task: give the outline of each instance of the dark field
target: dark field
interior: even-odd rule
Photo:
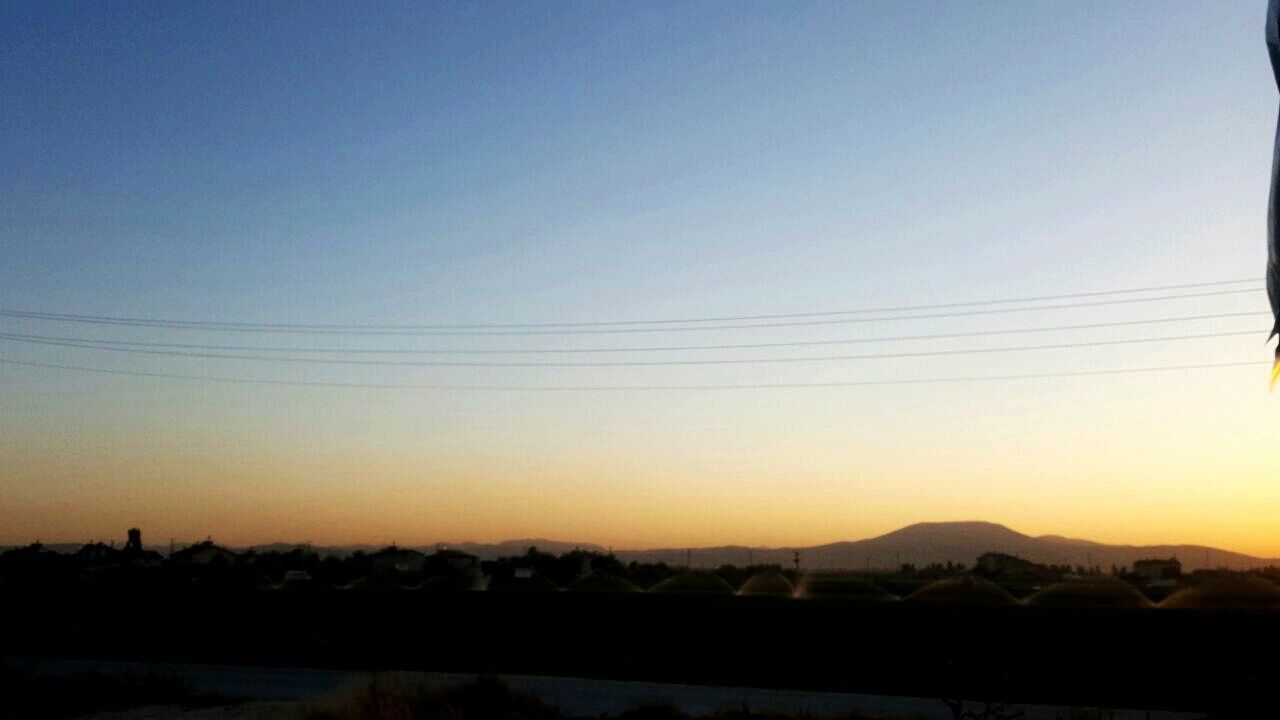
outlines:
[[[1280,712],[1275,680],[1280,677],[1280,614],[1273,611],[932,606],[828,600],[698,595],[533,593],[433,593],[402,590],[220,591],[15,592],[12,588],[0,599],[5,625],[4,655],[355,669],[546,675],[976,699],[1045,704],[1187,710]]]

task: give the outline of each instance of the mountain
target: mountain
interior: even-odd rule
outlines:
[[[739,546],[687,549],[663,549],[615,552],[623,561],[660,562],[684,566],[687,558],[695,566],[712,567],[724,564],[773,563],[791,567],[795,552],[799,553],[801,567],[812,569],[877,569],[894,568],[904,563],[922,566],[934,563],[961,563],[970,566],[985,552],[1000,552],[1022,557],[1037,563],[1078,566],[1096,565],[1108,570],[1112,565],[1130,567],[1139,559],[1177,557],[1187,571],[1206,568],[1246,569],[1280,564],[1280,559],[1264,558],[1198,545],[1156,545],[1150,546],[1112,545],[1054,535],[1028,536],[996,523],[968,521],[919,523],[873,538],[797,548],[766,548]]]

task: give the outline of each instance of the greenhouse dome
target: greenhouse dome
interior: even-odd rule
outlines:
[[[342,589],[352,590],[363,589],[403,589],[403,586],[398,579],[390,575],[376,573],[361,577],[342,587]]]
[[[1061,581],[1034,594],[1025,601],[1028,605],[1040,607],[1107,608],[1145,608],[1154,607],[1153,603],[1129,584],[1117,578],[1102,576]]]
[[[1280,586],[1265,578],[1254,575],[1240,575],[1209,580],[1201,584],[1181,589],[1172,594],[1159,605],[1163,608],[1236,609],[1280,609]]]
[[[491,591],[506,592],[555,592],[560,589],[554,582],[540,575],[535,574],[527,577],[513,575],[504,577],[500,576],[495,576],[490,579],[487,589]]]
[[[805,575],[800,582],[795,596],[799,598],[854,600],[864,602],[894,602],[898,598],[875,584],[847,574],[829,573],[812,573]]]
[[[648,592],[655,593],[691,593],[714,594],[731,594],[735,591],[726,581],[714,573],[705,571],[688,571],[666,579],[653,586]]]
[[[486,589],[488,580],[485,576],[478,573],[467,573],[463,574],[439,575],[430,578],[415,587],[414,590],[433,592],[463,592],[482,591]]]
[[[749,578],[738,591],[739,596],[761,596],[790,597],[794,595],[795,589],[792,583],[782,572],[775,570],[767,570],[756,574]]]
[[[572,592],[608,592],[631,593],[641,592],[640,588],[623,578],[608,574],[592,573],[578,578],[569,584],[565,589]]]
[[[904,602],[924,604],[1002,606],[1017,605],[1017,599],[1002,587],[991,581],[978,577],[966,575],[937,581],[922,588],[904,598]]]

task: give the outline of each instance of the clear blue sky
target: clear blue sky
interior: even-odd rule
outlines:
[[[1277,100],[1262,40],[1263,1],[1242,2],[454,3],[4,3],[0,16],[0,307],[43,311],[273,322],[384,323],[571,321],[783,312],[951,301],[1262,276],[1264,207]],[[430,513],[421,539],[539,533],[624,544],[746,540],[770,501],[791,496],[818,510],[932,471],[905,461],[953,445],[972,473],[923,510],[906,490],[861,515],[776,523],[759,541],[836,539],[955,513],[1051,531],[1123,535],[1124,528],[1082,506],[1059,513],[1009,491],[1025,473],[1048,472],[1058,484],[1096,473],[1078,458],[1097,417],[1112,416],[1121,396],[1148,437],[1203,437],[1176,411],[1189,405],[1233,419],[1213,431],[1237,439],[1265,409],[1211,403],[1257,389],[1262,370],[1227,371],[1174,390],[1169,381],[1002,388],[994,408],[991,389],[857,390],[840,395],[652,397],[399,396],[195,385],[0,367],[0,409],[17,515],[45,520],[57,513],[30,488],[52,482],[81,519],[60,534],[105,532],[129,516],[119,505],[185,513],[189,525],[210,524],[244,504],[295,508],[280,536],[354,539],[363,523],[311,509],[317,464],[336,468],[326,487],[367,482],[369,515],[401,492],[447,497],[479,518],[470,527]],[[132,370],[354,381],[592,383],[805,381],[1268,359],[1261,337],[1046,359],[994,357],[890,365],[586,371],[445,369],[392,372],[185,360],[0,344],[0,357]],[[730,505],[723,533],[681,533],[696,517],[656,530],[654,516],[687,487]],[[617,474],[619,479],[561,487],[539,523],[490,506],[557,478]],[[5,321],[5,331],[188,342],[246,339]],[[1189,499],[1140,539],[1192,539],[1197,504]],[[1041,460],[1033,469],[966,454],[1007,443],[1011,432]],[[1166,313],[1266,309],[1261,295],[1168,305]],[[1105,501],[1115,517],[1166,474],[1133,461],[1138,484]],[[1280,494],[1259,490],[1248,467],[1238,475],[1240,505],[1280,508]],[[1151,308],[1020,319],[1029,324],[1160,315]],[[882,332],[991,328],[986,321],[876,328]],[[1238,545],[1280,553],[1258,524],[1239,534]],[[849,336],[838,329],[757,334],[753,340]],[[205,467],[181,492],[167,485],[171,467]],[[635,514],[592,524],[581,516],[630,504]],[[1222,464],[1208,452],[1170,464],[1207,471]],[[466,346],[534,346],[534,341],[484,340]],[[1042,409],[1066,403],[1074,415],[1046,418]],[[792,471],[823,480],[797,489]],[[266,466],[270,480],[234,480]],[[733,507],[739,490],[760,503]]]

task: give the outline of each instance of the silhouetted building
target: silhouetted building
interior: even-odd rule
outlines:
[[[37,542],[28,546],[11,549],[0,554],[0,581],[6,582],[17,581],[45,582],[70,578],[67,574],[69,558]]]
[[[122,560],[120,551],[102,542],[96,542],[85,545],[76,552],[74,558],[83,566],[89,567],[118,564]]]
[[[452,573],[459,572],[466,573],[479,571],[479,557],[467,553],[455,550],[442,549],[424,559],[423,568],[432,573]]]
[[[210,539],[175,552],[169,558],[171,562],[179,564],[204,565],[216,562],[232,564],[239,558],[237,554],[225,548],[215,544]]]
[[[127,532],[127,540],[123,549],[118,556],[120,560],[131,565],[138,565],[150,567],[159,567],[163,562],[163,557],[159,552],[145,550],[142,545],[141,532],[138,528],[130,528]]]
[[[369,556],[374,570],[380,572],[418,572],[422,571],[426,557],[423,553],[409,549],[390,546]]]
[[[975,567],[975,573],[988,578],[1003,580],[1012,580],[1035,581],[1053,578],[1053,573],[1050,568],[1019,557],[1003,553],[990,552],[982,555],[978,558]]]
[[[1133,566],[1133,574],[1148,581],[1167,580],[1177,580],[1181,575],[1181,563],[1175,558],[1168,559],[1146,559],[1136,561]]]

